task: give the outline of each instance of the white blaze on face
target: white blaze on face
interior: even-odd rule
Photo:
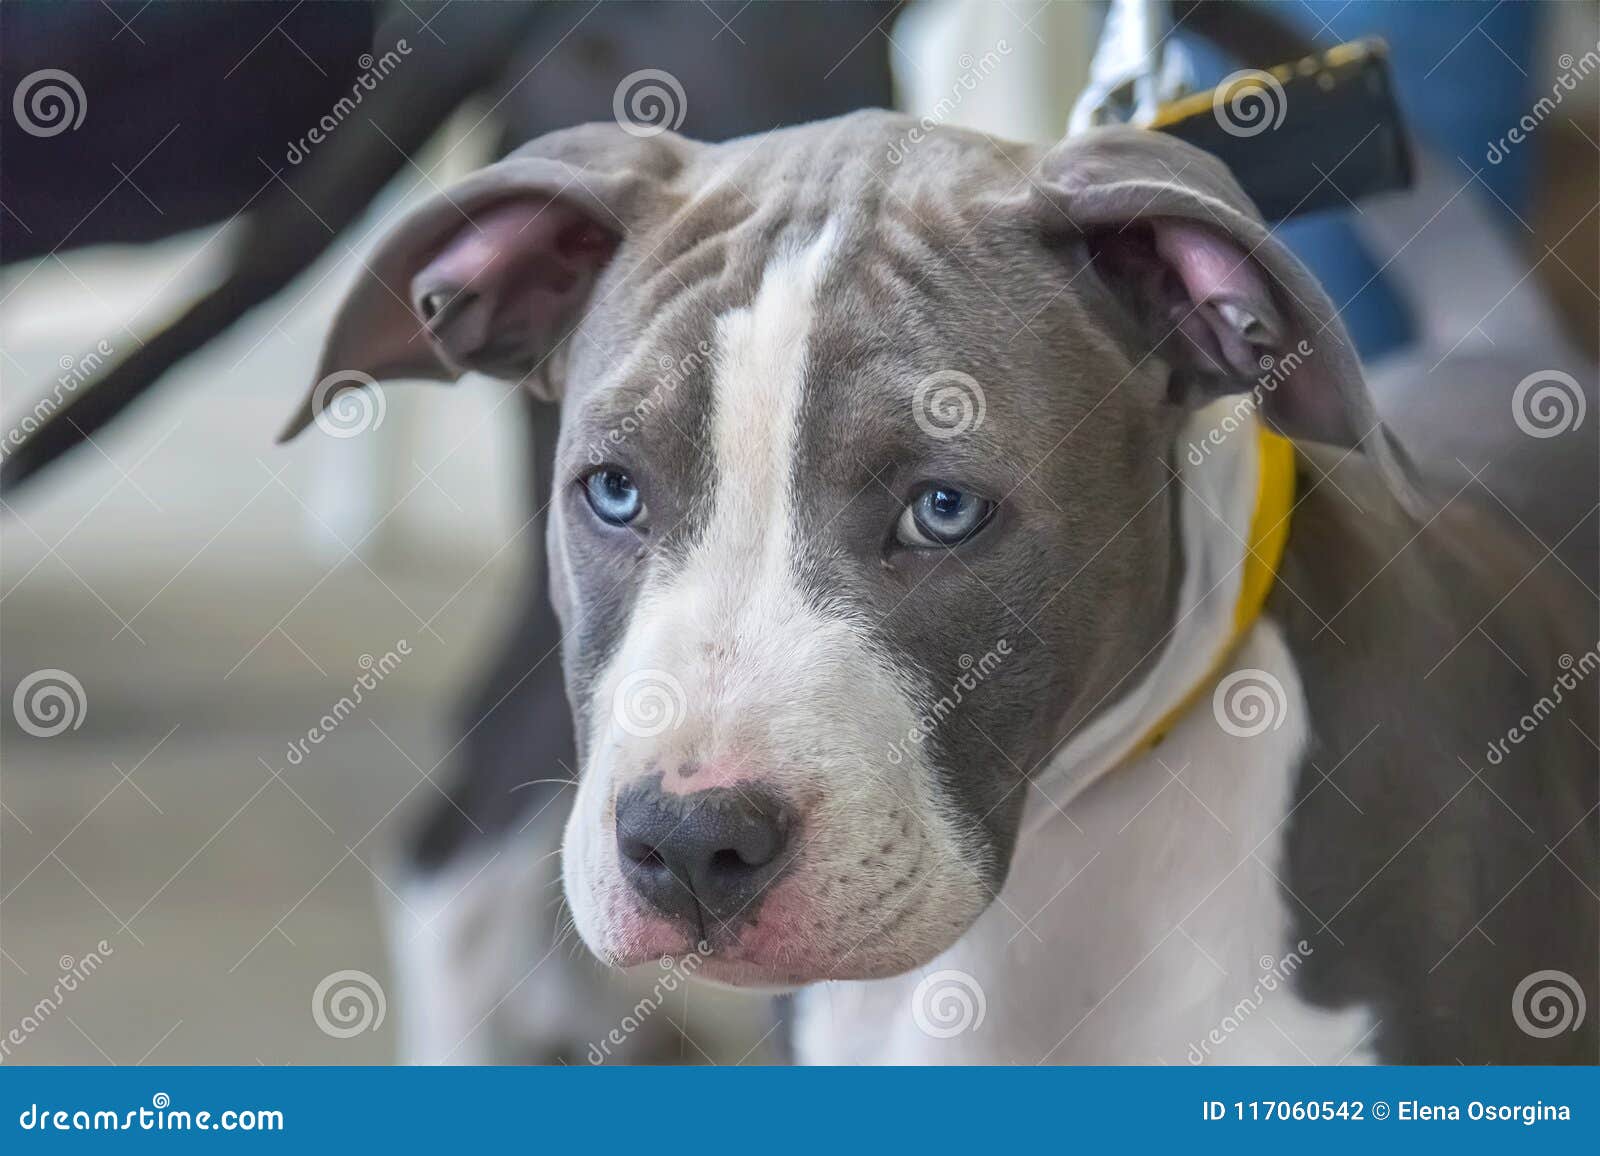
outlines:
[[[779,723],[770,710],[751,710],[769,701],[793,700],[829,666],[829,642],[849,644],[846,623],[819,621],[796,586],[791,487],[814,302],[834,248],[832,225],[810,243],[781,254],[769,264],[752,303],[718,317],[714,331],[713,410],[709,444],[714,470],[711,511],[701,538],[681,571],[642,591],[630,627],[599,685],[593,746],[598,760],[608,748],[618,756],[613,769],[619,780],[645,773],[648,762],[673,772],[685,762],[698,768],[689,790],[771,775],[775,768],[751,762],[772,755],[760,733]],[[666,671],[681,684],[687,705],[680,725],[661,735],[617,735],[613,710],[604,709],[631,673],[643,669]],[[787,682],[790,695],[771,693]]]
[[[772,262],[751,305],[723,315],[717,322],[712,435],[717,470],[715,511],[697,559],[736,565],[752,578],[761,573],[773,578],[791,568],[791,484],[815,295],[831,258],[835,238],[832,221],[809,247]]]
[[[786,796],[802,815],[798,864],[845,871],[871,856],[855,899],[905,882],[909,859],[935,844],[919,873],[949,896],[973,877],[956,863],[961,845],[935,799],[930,775],[918,752],[896,768],[887,757],[892,746],[903,749],[920,713],[914,681],[874,643],[870,624],[842,599],[820,611],[799,586],[793,482],[810,334],[818,296],[838,239],[831,221],[811,243],[782,253],[769,264],[751,304],[718,317],[714,335],[713,410],[708,450],[715,457],[711,509],[703,532],[682,568],[642,588],[623,639],[595,685],[588,759],[567,837],[567,891],[585,939],[626,938],[618,912],[632,906],[617,868],[611,802],[622,785],[662,772],[664,790],[688,792],[756,780]],[[630,689],[640,684],[642,671],[681,696],[681,709],[669,726],[623,726]],[[803,869],[795,886],[810,892]],[[816,916],[830,916],[818,895]]]

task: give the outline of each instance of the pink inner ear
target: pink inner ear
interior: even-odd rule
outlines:
[[[619,239],[575,207],[558,199],[533,198],[504,202],[474,214],[412,280],[411,298],[434,343],[452,365],[505,375],[542,357],[577,315],[599,271],[615,251]]]
[[[458,285],[487,286],[492,285],[497,272],[509,262],[522,245],[541,212],[550,211],[550,203],[529,201],[502,204],[474,216],[470,221],[463,219],[461,227],[446,245],[417,276],[417,282],[435,284],[452,282]]]
[[[1156,218],[1151,223],[1158,255],[1176,272],[1195,306],[1216,306],[1219,320],[1249,346],[1281,347],[1286,329],[1261,267],[1233,240],[1200,224],[1168,218]]]

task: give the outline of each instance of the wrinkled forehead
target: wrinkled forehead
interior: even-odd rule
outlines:
[[[786,165],[753,178],[742,171],[715,172],[684,210],[652,232],[630,239],[576,342],[565,409],[568,462],[637,464],[643,454],[682,485],[712,482],[717,416],[736,413],[744,434],[778,423],[788,451],[771,463],[858,486],[913,458],[933,472],[1003,488],[1007,470],[1034,462],[1099,400],[1095,382],[1128,366],[1101,324],[1091,324],[1062,258],[1027,223],[995,209],[1022,179],[1008,160],[1009,180],[983,164],[963,183],[874,167],[869,156],[823,161],[813,157],[804,179]]]

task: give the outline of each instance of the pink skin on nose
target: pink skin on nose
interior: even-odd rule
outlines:
[[[664,793],[682,796],[713,788],[738,786],[757,782],[762,778],[758,769],[736,758],[723,758],[705,762],[686,761],[668,766],[662,773],[661,788]]]

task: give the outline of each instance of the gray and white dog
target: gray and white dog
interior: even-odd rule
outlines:
[[[740,987],[802,989],[794,1041],[803,1060],[843,1062],[1548,1062],[1596,1059],[1597,898],[1595,609],[1554,559],[1461,496],[1429,490],[1377,415],[1337,312],[1217,161],[1159,134],[1107,128],[1043,151],[878,112],[717,145],[594,125],[545,136],[433,200],[386,237],[338,314],[297,432],[353,380],[494,374],[562,406],[547,551],[581,771],[562,851],[565,893],[579,933],[597,957],[621,968],[694,953],[698,977]],[[1262,614],[1234,630],[1256,508],[1261,422],[1296,441],[1296,489],[1286,550]],[[1179,705],[1185,708],[1154,747],[1144,740]]]

